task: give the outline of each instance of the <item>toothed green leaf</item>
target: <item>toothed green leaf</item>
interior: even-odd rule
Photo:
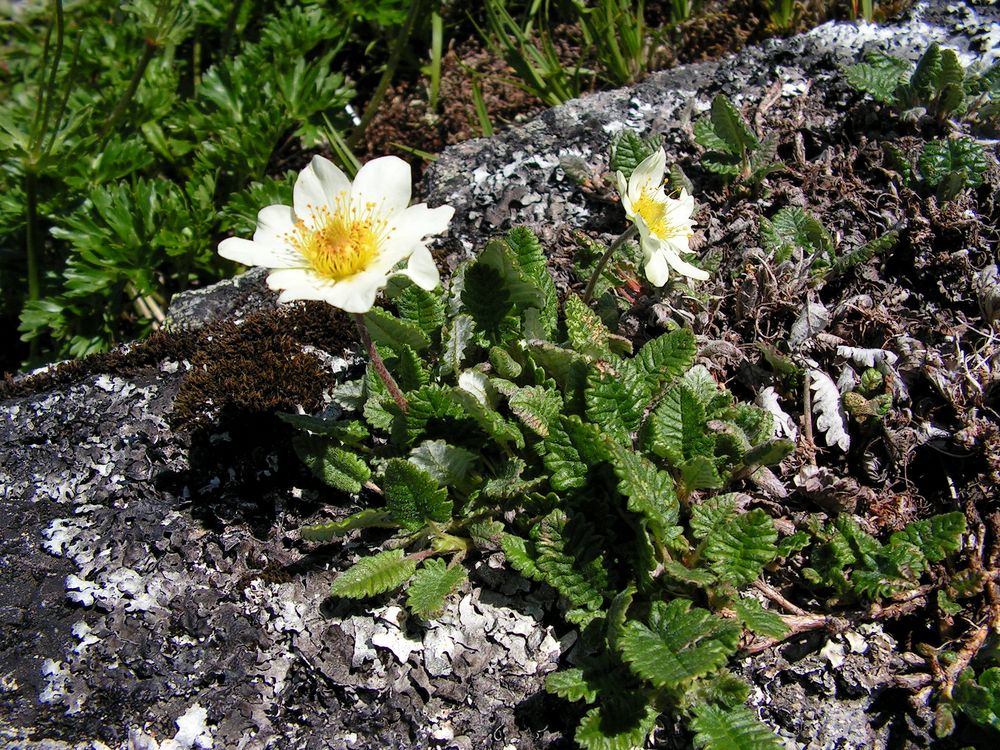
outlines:
[[[475,322],[475,329],[481,332],[492,341],[499,341],[505,331],[504,323],[515,305],[504,282],[503,276],[498,270],[483,263],[475,262],[467,269],[464,276],[464,286],[461,296],[463,307]]]
[[[867,262],[872,259],[875,255],[885,253],[892,249],[898,241],[899,231],[891,230],[858,248],[843,255],[836,260],[832,269],[833,273],[838,274],[843,273],[856,266]]]
[[[710,118],[715,132],[729,146],[728,153],[738,154],[758,148],[759,142],[740,112],[724,94],[718,94],[713,100],[711,108]]]
[[[679,468],[688,457],[696,455],[708,457],[714,454],[714,437],[707,433],[705,409],[698,397],[686,385],[676,384],[668,390],[649,418],[645,441],[653,452]]]
[[[630,177],[637,166],[661,146],[662,138],[644,139],[631,130],[623,129],[615,134],[611,144],[610,167],[612,172],[621,172],[626,179]]]
[[[716,525],[707,536],[704,555],[711,568],[721,580],[729,582],[738,587],[753,582],[777,554],[777,532],[770,517],[761,509],[756,509],[748,513],[737,515],[727,523]]]
[[[566,431],[560,426],[556,425],[549,432],[545,439],[541,443],[542,459],[546,469],[550,472],[549,483],[553,490],[560,492],[565,490],[585,487],[588,467],[581,459],[579,453],[573,445]]]
[[[471,393],[455,388],[452,393],[456,402],[460,404],[465,413],[477,423],[479,427],[494,439],[502,446],[514,446],[520,449],[524,447],[524,437],[516,425],[504,419],[494,410],[484,405]]]
[[[694,717],[690,725],[695,732],[694,743],[699,750],[783,750],[784,746],[771,729],[759,721],[753,713],[743,706],[721,707],[701,703],[693,708]]]
[[[540,386],[521,387],[509,398],[508,405],[512,412],[516,416],[530,429],[543,438],[549,435],[551,427],[557,422],[563,406],[562,399],[556,391]]]
[[[631,444],[630,432],[637,430],[650,394],[644,383],[633,370],[625,368],[617,372],[601,372],[593,369],[587,377],[587,387],[584,394],[588,419],[623,444]]]
[[[385,465],[382,487],[385,494],[386,504],[393,517],[403,528],[413,531],[419,530],[431,522],[443,523],[451,520],[452,504],[446,488],[439,487],[433,476],[404,459],[390,459]]]
[[[466,569],[458,563],[449,567],[444,560],[429,557],[415,573],[407,591],[407,606],[411,612],[423,619],[430,619],[439,615],[443,611],[447,598],[468,579]]]
[[[594,359],[612,359],[612,353],[609,346],[610,332],[597,314],[576,295],[569,295],[564,303],[564,309],[566,328],[570,346],[579,353]]]
[[[740,622],[749,630],[758,635],[779,640],[783,638],[791,631],[778,614],[764,608],[760,602],[752,598],[738,598],[733,601],[733,607]]]
[[[683,328],[659,336],[643,345],[634,358],[628,361],[626,367],[635,370],[641,377],[651,392],[656,393],[664,384],[669,384],[682,375],[693,365],[696,351],[696,342],[693,334],[689,329]]]
[[[534,544],[529,540],[507,533],[502,536],[501,543],[506,561],[520,574],[535,581],[544,582],[543,572],[537,567]]]
[[[364,424],[357,420],[331,419],[303,414],[297,414],[278,412],[277,416],[283,421],[291,425],[297,429],[311,432],[315,434],[334,438],[347,445],[358,445],[369,438],[370,434]]]
[[[390,513],[383,509],[365,509],[338,521],[305,526],[300,529],[302,539],[309,541],[327,541],[356,529],[376,527],[383,528],[397,528],[398,524],[393,519]]]
[[[436,332],[440,330],[445,321],[444,305],[439,294],[423,289],[405,277],[397,275],[393,280],[406,279],[405,286],[392,297],[400,316],[403,321],[414,325],[429,336],[433,336]]]
[[[654,727],[659,712],[651,705],[643,705],[638,712],[621,718],[609,717],[605,713],[609,709],[605,706],[590,709],[581,721],[573,737],[584,750],[639,750],[645,746],[647,738]]]
[[[475,323],[471,316],[465,313],[455,316],[442,332],[442,351],[441,364],[443,372],[457,377],[463,370],[463,364],[474,340],[474,331]]]
[[[895,104],[897,88],[902,81],[906,79],[911,69],[910,63],[887,55],[877,54],[869,56],[868,62],[845,67],[844,71],[849,84],[857,90],[871,95],[875,100],[885,104]]]
[[[429,440],[423,442],[412,450],[408,460],[416,466],[428,473],[442,486],[455,486],[463,484],[473,467],[477,458],[475,454],[463,448],[451,445],[442,440]]]
[[[304,434],[296,436],[293,440],[293,445],[298,456],[314,474],[326,484],[349,494],[359,494],[363,485],[371,476],[371,471],[362,459],[349,451],[331,444],[329,439],[320,436]]]
[[[680,482],[688,493],[700,489],[714,489],[722,487],[724,482],[713,461],[705,456],[695,455],[683,462],[680,466]]]
[[[541,294],[541,305],[538,306],[542,337],[547,338],[553,334],[558,324],[558,294],[548,268],[548,263],[543,249],[536,235],[526,227],[515,227],[509,231],[504,240],[512,252],[523,275]]]
[[[597,698],[598,694],[597,688],[587,681],[583,670],[579,668],[570,668],[551,673],[545,678],[545,688],[547,692],[574,702],[582,700],[589,704],[593,704]]]
[[[685,682],[710,673],[724,666],[737,647],[741,628],[733,622],[724,620],[701,608],[691,608],[691,602],[684,599],[675,599],[667,603],[656,601],[651,603],[648,626],[634,620],[627,622],[619,643],[623,658],[635,674],[656,686],[667,690],[676,695],[682,695]]]
[[[396,589],[412,576],[416,568],[416,562],[404,557],[403,549],[391,549],[372,556],[362,558],[350,568],[339,575],[331,587],[331,595],[349,598],[366,598]]]
[[[660,470],[641,453],[608,440],[607,448],[614,458],[612,465],[615,473],[619,480],[618,491],[627,498],[627,506],[629,510],[642,516],[650,525],[657,538],[662,541],[667,537],[667,530],[677,523],[679,508],[673,481],[668,472]]]
[[[428,347],[430,343],[430,338],[421,328],[414,324],[400,319],[380,307],[373,307],[364,315],[365,325],[374,343],[392,349],[396,349],[402,345],[406,345],[419,352]]]
[[[966,521],[963,513],[958,511],[912,522],[901,531],[892,534],[890,544],[908,542],[916,546],[930,562],[939,562],[949,555],[961,549],[962,536],[966,531]]]
[[[545,481],[545,477],[538,477],[530,479],[522,479],[521,475],[527,467],[523,460],[517,457],[506,460],[500,467],[495,477],[486,481],[483,487],[484,494],[488,497],[499,500],[508,500],[516,498],[538,489]]]
[[[453,389],[435,384],[430,384],[408,394],[409,407],[403,418],[403,424],[405,428],[405,441],[412,443],[426,434],[428,427],[444,422],[450,425],[457,420],[461,420],[467,415]],[[453,432],[454,428],[448,427]]]
[[[793,256],[794,251],[798,249],[805,255],[816,255],[826,257],[832,257],[834,253],[834,245],[832,237],[823,225],[813,215],[798,207],[785,207],[777,212],[770,220],[762,218],[760,222],[761,236],[764,247],[775,256],[775,261],[779,263]]]
[[[917,63],[909,82],[910,87],[919,93],[925,101],[929,101],[936,92],[937,84],[942,72],[942,57],[941,50],[937,42],[932,42]]]

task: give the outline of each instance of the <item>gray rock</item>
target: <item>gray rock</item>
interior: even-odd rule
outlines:
[[[112,376],[95,371],[72,383],[9,399],[0,406],[0,491],[5,511],[0,549],[0,744],[14,748],[387,748],[391,747],[538,748],[564,743],[569,723],[562,706],[541,694],[542,680],[561,657],[560,635],[541,620],[550,603],[519,593],[522,584],[467,588],[434,623],[407,622],[394,599],[328,608],[323,599],[333,576],[354,560],[357,543],[303,552],[294,531],[316,504],[274,456],[261,454],[253,477],[194,460],[193,439],[167,422],[171,406],[189,365],[181,358],[165,357],[159,364]],[[829,24],[797,38],[770,42],[730,59],[656,74],[634,87],[595,95],[557,107],[515,131],[449,148],[428,172],[424,193],[430,204],[451,203],[457,210],[450,241],[452,266],[494,233],[523,222],[552,237],[562,225],[608,233],[620,219],[614,207],[587,202],[559,164],[577,155],[598,172],[606,169],[607,140],[624,126],[664,134],[671,160],[691,157],[690,123],[720,90],[742,104],[758,104],[768,91],[788,100],[808,87],[842,91],[836,67],[871,47],[915,55],[933,38],[971,54],[996,52],[999,25],[995,6],[943,4],[917,7],[897,25],[882,27]],[[883,747],[888,729],[868,716],[877,688],[863,685],[865,654],[852,653],[852,683],[837,682],[815,646],[794,668],[778,653],[761,656],[743,670],[754,679],[764,716],[805,747]],[[245,317],[275,304],[259,271],[174,300],[169,315],[178,326]],[[819,677],[769,684],[766,665]],[[223,450],[233,435],[208,434],[201,451]],[[497,572],[485,569],[477,580],[496,580]],[[880,640],[868,653],[886,656]]]

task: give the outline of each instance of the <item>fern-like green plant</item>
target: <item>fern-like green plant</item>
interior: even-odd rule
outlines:
[[[726,183],[735,182],[756,191],[769,174],[784,169],[784,165],[776,159],[777,149],[777,139],[772,133],[761,139],[754,133],[745,119],[728,97],[720,93],[713,100],[709,114],[697,121],[694,126],[694,140],[707,151],[700,162],[708,170],[719,175]]]

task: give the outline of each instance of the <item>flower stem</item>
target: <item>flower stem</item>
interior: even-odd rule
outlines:
[[[584,303],[588,303],[591,299],[596,284],[611,256],[627,241],[633,238],[637,232],[637,227],[633,224],[609,246],[607,250],[598,262],[586,288],[583,298]]]
[[[408,402],[394,379],[387,369],[383,360],[378,352],[365,324],[363,314],[353,314],[354,318],[358,328],[360,337],[368,352],[371,362],[380,378],[386,386],[390,394],[403,413],[408,412]]]

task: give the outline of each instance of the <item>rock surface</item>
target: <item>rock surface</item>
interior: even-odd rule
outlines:
[[[285,457],[261,451],[239,470],[205,459],[238,439],[216,425],[192,435],[177,428],[170,412],[192,366],[187,352],[167,352],[153,365],[121,366],[112,374],[97,368],[67,385],[43,380],[0,406],[0,484],[4,512],[0,547],[0,745],[21,748],[517,748],[568,747],[566,706],[543,696],[540,685],[573,639],[565,625],[547,626],[553,603],[515,576],[503,575],[483,560],[471,586],[433,623],[407,621],[393,598],[357,604],[323,602],[334,573],[350,564],[361,541],[305,551],[294,530],[315,507],[315,492]],[[889,27],[830,24],[794,39],[773,41],[733,58],[660,73],[629,89],[594,95],[551,110],[519,130],[450,148],[429,170],[424,199],[457,207],[447,264],[469,255],[489,235],[518,223],[530,223],[555,241],[562,226],[604,231],[617,216],[612,206],[596,213],[571,185],[564,168],[576,156],[598,173],[606,168],[607,138],[622,127],[665,133],[669,157],[690,146],[689,126],[720,90],[743,105],[841,86],[837,68],[874,46],[914,57],[934,38],[969,55],[996,54],[1000,28],[995,7],[959,3],[917,7],[903,20]],[[838,637],[829,648],[806,637],[782,651],[751,658],[742,668],[754,679],[762,715],[801,747],[886,747],[895,725],[872,714],[881,684],[870,677],[893,659],[891,638],[866,632],[864,649]],[[171,319],[191,327],[215,320],[251,317],[275,304],[257,272],[172,303]],[[341,367],[343,351],[329,351],[319,362]]]

